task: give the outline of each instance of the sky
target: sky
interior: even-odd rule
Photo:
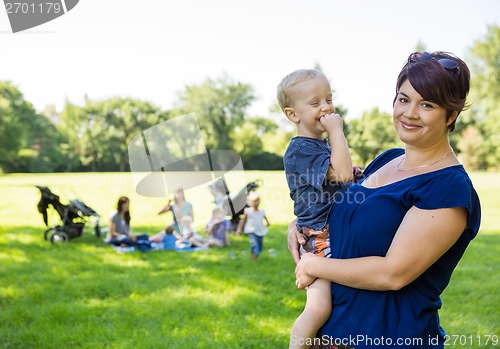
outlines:
[[[391,0],[324,1],[270,0],[239,1],[235,0],[193,0],[173,1],[151,0],[80,0],[77,6],[65,15],[37,27],[13,34],[5,10],[0,11],[0,80],[8,80],[18,87],[28,101],[40,112],[48,105],[55,105],[60,112],[66,100],[82,106],[85,96],[93,100],[119,96],[147,100],[165,109],[172,108],[185,85],[198,84],[209,78],[227,77],[253,86],[257,98],[248,112],[254,116],[270,116],[269,108],[276,103],[276,87],[282,78],[293,70],[319,65],[330,80],[334,91],[334,103],[348,109],[347,117],[360,117],[362,112],[378,106],[381,111],[391,112],[397,74],[410,53],[421,43],[430,51],[449,51],[467,60],[465,54],[475,41],[484,38],[488,25],[500,25],[500,0],[422,0],[410,2]]]

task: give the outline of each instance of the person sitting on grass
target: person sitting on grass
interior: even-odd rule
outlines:
[[[212,213],[212,217],[207,225],[206,230],[209,236],[209,245],[218,247],[229,246],[229,233],[232,227],[231,222],[224,217],[223,211],[221,207],[218,206],[213,209]]]
[[[181,218],[179,227],[181,231],[180,233],[180,237],[178,240],[178,244],[187,243],[191,247],[196,247],[207,248],[209,247],[207,239],[206,239],[199,234],[197,232],[192,226],[193,220],[191,216],[186,215]]]
[[[130,226],[131,217],[129,208],[130,204],[129,198],[125,196],[121,196],[118,200],[117,205],[117,210],[112,213],[110,217],[108,236],[106,241],[116,246],[127,247],[137,245],[137,241],[142,240],[147,240],[149,239],[148,235],[144,234],[136,236],[132,234],[131,224]]]

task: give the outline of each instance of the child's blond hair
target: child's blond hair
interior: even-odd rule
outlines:
[[[326,80],[328,83],[328,80],[324,74],[320,71],[315,69],[300,69],[291,73],[284,77],[278,86],[277,91],[277,96],[278,102],[283,112],[285,107],[290,107],[291,101],[290,93],[290,89],[295,86],[302,82],[312,79],[319,78]]]
[[[253,207],[258,208],[258,207],[260,203],[260,197],[258,193],[254,192],[250,192],[247,197],[247,199],[249,206]]]

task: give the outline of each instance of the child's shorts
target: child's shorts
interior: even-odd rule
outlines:
[[[328,225],[319,230],[314,230],[308,227],[303,227],[302,232],[306,239],[306,243],[303,245],[301,245],[300,252],[301,255],[308,252],[313,253],[316,255],[329,258],[331,254],[330,245],[329,232]]]

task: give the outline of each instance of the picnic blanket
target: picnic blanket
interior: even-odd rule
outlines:
[[[202,247],[192,247],[187,243],[177,244],[176,239],[174,235],[166,235],[161,242],[153,242],[146,240],[139,240],[137,244],[133,246],[118,246],[111,244],[109,244],[114,250],[120,253],[132,252],[136,251],[140,251],[144,252],[156,250],[172,250],[178,252],[191,252],[209,249]]]

